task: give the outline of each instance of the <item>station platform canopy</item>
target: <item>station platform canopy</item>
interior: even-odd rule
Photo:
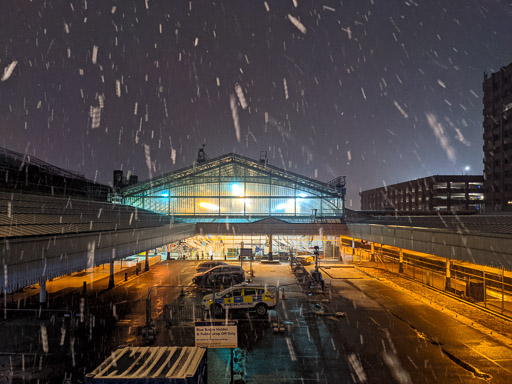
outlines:
[[[212,159],[206,159],[193,165],[147,181],[124,187],[118,193],[117,198],[121,203],[174,217],[175,222],[223,222],[236,223],[253,222],[272,217],[291,223],[333,219],[339,220],[344,217],[345,177],[339,177],[327,183],[312,179],[268,164],[266,157],[258,161],[236,154],[231,153]]]

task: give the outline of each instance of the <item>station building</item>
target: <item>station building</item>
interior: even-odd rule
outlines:
[[[116,197],[117,202],[172,217],[172,223],[197,223],[224,224],[213,231],[186,240],[186,245],[182,243],[180,251],[189,255],[226,256],[237,254],[240,248],[252,248],[255,254],[264,254],[273,249],[275,253],[301,252],[309,253],[317,243],[327,253],[334,254],[338,241],[327,236],[285,235],[276,235],[271,239],[258,229],[253,229],[251,233],[238,234],[231,230],[225,231],[231,224],[256,224],[252,228],[263,228],[271,219],[273,224],[341,223],[345,215],[345,177],[338,177],[326,183],[297,174],[269,164],[266,152],[262,152],[258,161],[233,153],[228,154],[208,160],[201,148],[193,165],[144,182],[124,186],[119,189]],[[116,178],[122,177],[116,172]]]
[[[0,285],[9,293],[32,284],[40,283],[40,302],[46,301],[46,281],[103,264],[110,264],[110,282],[114,283],[114,261],[142,254],[146,259],[144,268],[149,269],[148,253],[161,247],[160,256],[190,258],[236,259],[250,247],[256,256],[281,256],[311,254],[317,245],[320,249],[320,256],[339,260],[339,256],[353,257],[356,248],[374,253],[381,249],[391,249],[400,261],[413,254],[423,258],[441,257],[439,272],[448,274],[450,265],[456,262],[511,268],[512,227],[509,215],[464,215],[442,216],[413,210],[405,215],[377,215],[373,212],[356,212],[344,209],[345,180],[342,176],[325,183],[269,165],[265,155],[257,161],[233,153],[210,160],[200,155],[192,166],[138,184],[134,178],[126,180],[118,173],[108,201],[82,195],[70,196],[68,190],[50,189],[53,193],[17,187],[0,193],[0,230],[3,272],[0,276]],[[432,207],[469,207],[481,200],[482,178],[460,175],[455,178],[444,176],[431,177],[423,183],[407,182],[405,197],[397,187],[387,198],[399,210],[420,202],[424,210],[427,202],[440,203]]]

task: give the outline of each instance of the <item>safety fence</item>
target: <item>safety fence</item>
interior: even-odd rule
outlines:
[[[164,322],[167,327],[183,325],[183,323],[191,323],[195,321],[202,320],[205,318],[205,314],[201,305],[199,304],[186,304],[180,303],[178,304],[174,303],[172,304],[168,304],[163,307],[162,317]]]
[[[315,273],[315,271],[310,271],[301,263],[299,259],[293,257],[290,261],[290,267],[303,291],[310,293],[317,293],[325,289],[325,283],[323,279],[320,274]]]

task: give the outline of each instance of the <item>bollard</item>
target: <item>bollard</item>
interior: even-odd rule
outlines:
[[[126,271],[125,273],[125,280],[126,282],[128,278],[128,274]]]
[[[86,281],[83,281],[83,294],[85,294],[87,290],[87,285]]]
[[[138,277],[139,272],[138,265],[136,268],[136,274]]]
[[[286,298],[285,294],[285,290],[283,287],[282,292],[282,299],[285,300]]]

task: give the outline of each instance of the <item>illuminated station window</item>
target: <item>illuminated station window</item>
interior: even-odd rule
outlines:
[[[152,180],[127,186],[120,191],[122,203],[144,209],[171,216],[177,221],[191,222],[206,221],[236,221],[242,219],[247,222],[256,221],[268,217],[276,217],[291,221],[313,217],[326,218],[342,218],[344,214],[345,180],[342,176],[333,182],[326,183],[295,174],[276,167],[235,154],[228,154],[192,167],[182,169]]]

